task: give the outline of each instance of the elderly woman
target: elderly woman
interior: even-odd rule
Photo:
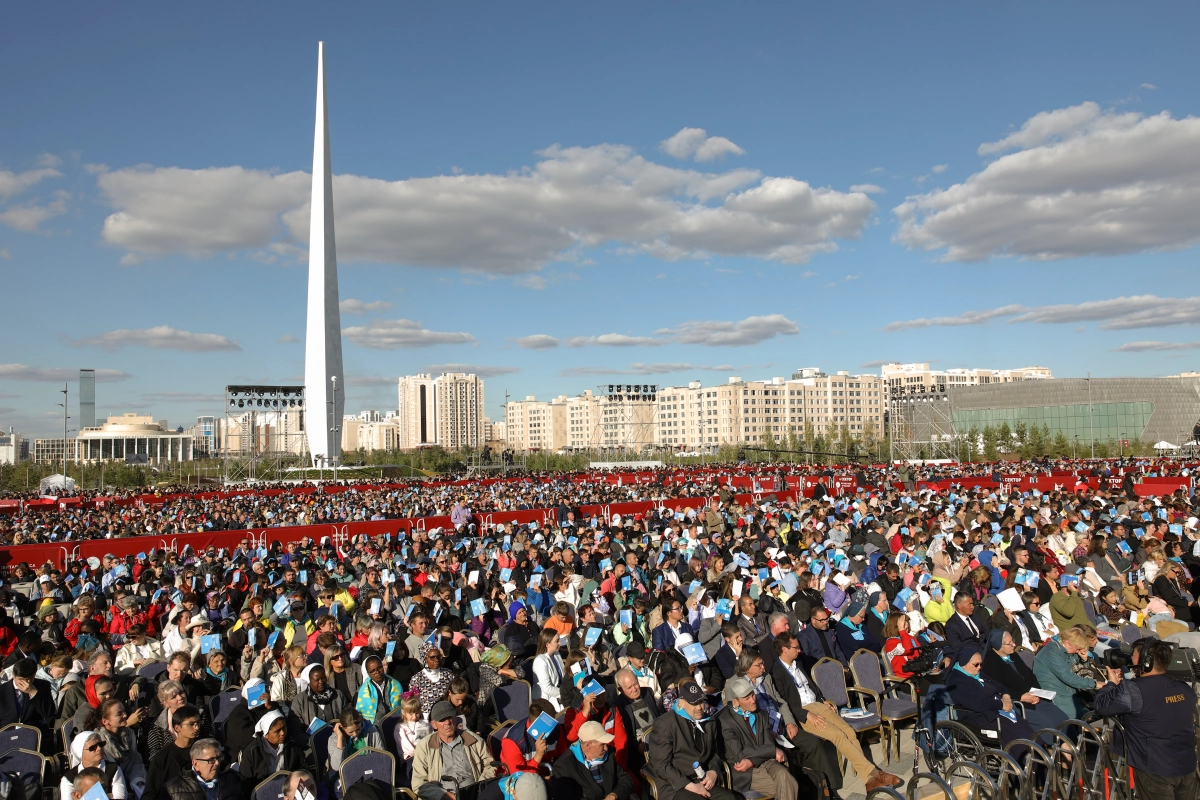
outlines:
[[[137,736],[134,729],[141,723],[144,709],[136,709],[132,715],[126,715],[122,702],[113,698],[103,702],[88,722],[88,728],[99,734],[104,742],[104,758],[119,765],[127,783],[137,798],[142,796],[146,782],[146,768],[138,748]]]
[[[1036,730],[1055,728],[1067,718],[1063,711],[1049,701],[1044,700],[1031,693],[1030,689],[1042,689],[1032,669],[1020,657],[1014,657],[1017,646],[1011,634],[1005,630],[993,629],[989,637],[988,648],[984,656],[983,669],[985,676],[1002,686],[1010,696],[1019,700],[1025,705],[1025,719]]]
[[[103,776],[100,782],[110,800],[125,800],[130,796],[124,775],[117,762],[106,760],[104,752],[104,741],[99,733],[92,731],[86,731],[76,735],[72,741],[70,749],[70,767],[63,772],[60,784],[60,798],[73,798],[73,780],[83,769],[97,768]]]
[[[1033,671],[1042,689],[1056,692],[1053,702],[1068,718],[1079,719],[1085,711],[1082,701],[1078,696],[1078,692],[1099,690],[1105,682],[1082,677],[1075,673],[1074,666],[1082,661],[1080,656],[1088,654],[1088,637],[1082,629],[1076,626],[1068,629],[1049,639],[1038,652],[1035,658]]]
[[[362,667],[362,682],[359,688],[354,707],[360,711],[365,718],[377,723],[390,713],[398,708],[402,698],[402,689],[398,681],[387,675],[382,659],[372,656],[367,658]],[[441,698],[435,698],[429,702],[431,708],[433,701]]]
[[[302,768],[304,764],[303,757],[298,747],[288,740],[286,719],[281,711],[273,710],[264,715],[255,726],[256,735],[250,743],[243,748],[238,761],[240,775],[245,785],[255,786],[278,771],[294,771]]]
[[[958,721],[978,730],[997,732],[1001,744],[1005,745],[1016,739],[1032,739],[1035,731],[1015,710],[1011,696],[1004,687],[983,673],[983,652],[973,644],[967,644],[960,650],[954,666],[948,671],[944,683],[954,703],[958,708]],[[988,742],[991,737],[984,734],[983,742]],[[1020,759],[1021,753],[1013,752],[1014,757]],[[996,743],[993,738],[990,743],[994,747]]]
[[[501,643],[484,652],[475,666],[469,667],[464,676],[470,685],[482,707],[486,708],[490,707],[492,694],[496,688],[511,681],[524,679],[523,671],[514,664],[515,660],[510,650]]]
[[[236,672],[228,666],[228,660],[226,655],[221,649],[213,649],[205,656],[201,656],[203,668],[201,680],[207,694],[214,695],[233,690],[241,684]]]
[[[200,651],[200,642],[192,636],[192,613],[185,608],[179,607],[172,614],[168,621],[168,627],[163,637],[162,649],[164,653],[186,652],[193,656]]]
[[[115,671],[118,676],[133,676],[145,664],[164,661],[164,655],[161,642],[148,638],[146,626],[140,623],[134,623],[126,630],[127,642],[118,650],[115,661]]]
[[[1167,561],[1153,582],[1154,594],[1163,600],[1172,610],[1176,619],[1194,626],[1197,617],[1196,613],[1197,607],[1195,600],[1184,586],[1185,574],[1183,567],[1177,562]]]
[[[426,643],[420,648],[419,659],[426,667],[414,676],[410,688],[415,689],[420,693],[422,704],[422,714],[427,716],[435,702],[446,697],[455,674],[442,666],[443,656],[441,651],[434,643]]]

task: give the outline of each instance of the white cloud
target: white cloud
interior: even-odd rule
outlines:
[[[188,352],[241,351],[240,346],[234,341],[222,335],[209,333],[196,333],[178,329],[165,325],[144,329],[121,329],[107,332],[80,340],[72,340],[71,345],[82,347],[98,347],[113,351],[128,346],[142,346],[157,349],[165,349]]]
[[[418,348],[444,344],[472,344],[477,341],[475,337],[466,332],[439,332],[425,329],[421,322],[404,319],[394,320],[374,320],[367,326],[350,327],[343,329],[343,335],[358,346],[374,349]]]
[[[681,160],[693,158],[697,161],[706,162],[728,155],[744,155],[744,150],[725,137],[709,137],[704,129],[686,127],[660,143],[660,149],[668,155]]]
[[[375,312],[383,311],[391,308],[393,304],[388,301],[376,301],[368,302],[356,299],[346,299],[340,301],[339,306],[340,313],[354,315],[358,315]]]
[[[940,174],[946,171],[949,165],[947,164],[939,164],[932,167],[932,172],[935,174]]]
[[[1022,305],[1009,305],[996,309],[965,312],[956,316],[949,316],[917,319],[893,322],[884,326],[882,330],[891,332],[933,327],[947,327],[981,325],[999,317],[1010,316],[1026,310]]]
[[[34,202],[9,207],[0,213],[0,223],[19,231],[30,233],[38,232],[41,223],[53,217],[63,214],[67,210],[66,201],[71,196],[63,191],[55,192],[56,198],[43,206]]]
[[[1200,349],[1200,342],[1175,342],[1153,341],[1133,341],[1111,349],[1112,352],[1132,352],[1136,353],[1147,352],[1162,352]]]
[[[77,381],[79,376],[79,367],[48,368],[34,367],[21,364],[0,364],[0,380],[10,380],[52,382],[66,382]],[[95,369],[95,378],[97,382],[117,382],[127,380],[131,375],[122,371],[109,369]]]
[[[393,376],[346,376],[346,381],[347,385],[357,387],[378,387],[382,386],[395,387],[398,385],[398,378]]]
[[[194,404],[223,403],[225,398],[220,394],[212,394],[177,392],[158,392],[144,395],[143,400],[153,403],[189,403]]]
[[[283,344],[298,343],[300,340],[296,337],[290,334],[285,334],[278,339],[278,343]]]
[[[62,177],[62,173],[55,169],[49,168],[42,168],[19,173],[14,173],[10,171],[0,170],[0,200],[5,200],[20,193],[45,179],[50,178]]]
[[[539,350],[544,350],[556,348],[560,345],[560,340],[555,337],[544,334],[537,334],[515,339],[519,346],[526,349]]]
[[[62,164],[62,159],[58,156],[48,152],[44,152],[35,159],[35,162],[38,167],[54,169]]]
[[[1035,261],[1186,247],[1200,240],[1200,118],[1174,119],[1167,111],[1149,118],[1135,113],[1102,112],[1096,103],[1037,114],[1009,137],[980,146],[981,155],[998,154],[1016,148],[957,185],[908,198],[894,209],[901,224],[895,239],[912,249],[943,250],[945,261],[975,262],[995,256],[1014,256]]]
[[[12,256],[10,252],[7,248],[0,248],[0,259],[11,260]]]
[[[869,369],[878,368],[888,364],[897,363],[896,361],[891,359],[886,360],[880,359],[882,360],[875,360],[864,363],[860,365],[860,368]]]
[[[738,321],[704,321],[686,322],[672,328],[661,329],[655,333],[668,336],[673,341],[683,344],[697,344],[707,346],[743,346],[755,344],[783,335],[793,335],[799,332],[798,325],[780,314],[754,316]]]
[[[1180,325],[1200,325],[1200,297],[1178,298],[1163,298],[1153,295],[1141,295],[1072,304],[1061,304],[1037,307],[1029,307],[1013,304],[989,310],[969,311],[956,316],[925,318],[889,323],[882,330],[897,331],[928,327],[980,325],[1001,317],[1010,317],[1008,324],[1032,323],[1045,324],[1075,324],[1083,322],[1099,322],[1100,329],[1113,330],[1165,327]]]
[[[708,371],[727,372],[734,371],[739,368],[732,365],[718,365],[714,366],[696,365],[688,363],[648,363],[634,362],[627,368],[577,367],[565,369],[559,373],[564,377],[594,375],[637,375],[641,376],[665,374],[692,371]]]
[[[425,371],[430,374],[453,373],[461,373],[474,374],[484,379],[497,377],[502,375],[518,373],[520,369],[516,367],[449,363],[428,365]]]
[[[1142,83],[1139,88],[1150,90],[1157,90],[1158,88],[1157,86],[1151,83]]]
[[[652,346],[659,346],[667,344],[667,341],[647,336],[635,336],[613,333],[594,336],[587,336],[573,337],[567,340],[568,346],[574,348],[590,346],[619,347]]]
[[[850,187],[850,191],[858,193],[867,194],[883,193],[886,191],[881,187],[874,184],[855,184]]]
[[[815,187],[791,177],[763,177],[757,170],[737,169],[715,173],[665,166],[646,160],[629,147],[604,144],[591,147],[549,147],[534,166],[506,174],[447,175],[391,181],[348,175],[335,177],[339,256],[343,259],[516,274],[532,272],[581,248],[610,244],[663,259],[674,260],[719,256],[750,257],[786,263],[804,263],[816,254],[837,251],[837,240],[860,236],[875,206],[866,195]],[[124,169],[100,173],[97,183],[115,210],[105,221],[102,238],[136,258],[182,252],[197,256],[307,240],[309,176],[299,172],[280,174],[234,166],[195,170],[167,167],[152,169]]]

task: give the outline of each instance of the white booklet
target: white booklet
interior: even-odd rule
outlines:
[[[1055,691],[1046,690],[1038,688],[1030,688],[1029,693],[1043,700],[1052,701],[1056,695]]]

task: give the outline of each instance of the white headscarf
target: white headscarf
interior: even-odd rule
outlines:
[[[301,692],[308,688],[309,684],[309,676],[312,670],[319,666],[324,667],[320,664],[314,663],[306,666],[302,671],[299,677],[296,681],[297,687],[297,691]]]
[[[70,767],[81,765],[84,749],[88,742],[93,738],[99,739],[103,745],[103,740],[98,732],[92,731],[85,731],[79,733],[73,738],[70,749]],[[103,765],[103,758],[100,764]]]
[[[275,721],[284,719],[284,715],[279,710],[272,710],[264,715],[255,725],[255,729],[256,733],[265,736],[269,731]]]

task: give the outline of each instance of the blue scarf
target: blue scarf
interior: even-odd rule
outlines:
[[[581,746],[581,742],[578,741],[569,748],[574,757],[590,771],[597,780],[598,784],[600,782],[599,769],[605,762],[608,756],[608,752],[606,750],[599,759],[591,760],[587,759],[582,752]]]
[[[748,712],[735,705],[730,704],[733,711],[744,718],[753,732],[756,733],[756,728],[753,712]]]
[[[673,702],[672,711],[679,716],[689,722],[690,722],[698,727],[704,722],[709,718],[697,719],[688,714],[686,710],[683,710],[678,699]]]
[[[963,669],[962,665],[956,663],[954,666],[954,669],[959,672],[976,681],[981,685],[985,684],[981,677],[972,674]]]
[[[840,621],[840,624],[846,626],[851,630],[857,632],[861,630],[861,625],[855,623],[847,617],[843,617]]]

